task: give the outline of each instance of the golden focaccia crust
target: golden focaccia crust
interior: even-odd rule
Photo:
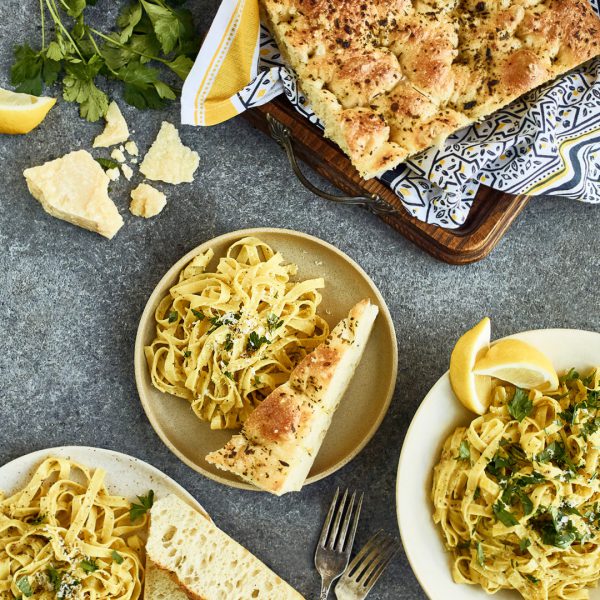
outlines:
[[[325,135],[339,144],[365,178],[377,176],[404,161],[407,157],[431,146],[442,144],[449,134],[487,115],[541,84],[600,54],[600,20],[586,0],[261,0],[263,16],[284,55],[297,74],[302,89],[325,128]]]

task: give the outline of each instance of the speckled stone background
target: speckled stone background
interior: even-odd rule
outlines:
[[[26,137],[0,136],[0,317],[3,331],[0,356],[0,464],[37,449],[74,443],[111,448],[145,459],[185,486],[205,507],[217,523],[310,598],[318,597],[319,580],[311,559],[324,514],[336,486],[360,487],[367,494],[356,544],[361,545],[379,527],[397,536],[394,496],[397,462],[406,429],[423,396],[447,367],[451,348],[459,335],[486,314],[492,318],[495,337],[533,328],[560,327],[600,330],[600,304],[598,293],[600,208],[554,198],[533,200],[490,257],[472,266],[454,267],[435,261],[362,209],[332,206],[308,193],[297,183],[277,145],[240,119],[208,129],[183,128],[182,139],[199,153],[202,161],[194,184],[164,188],[170,201],[161,216],[148,221],[131,216],[127,209],[129,184],[123,180],[111,187],[113,196],[126,223],[113,242],[48,216],[28,192],[21,172],[76,148],[89,148],[101,125],[82,122],[75,107],[60,100],[42,127]],[[389,305],[397,330],[400,360],[397,388],[388,416],[367,449],[341,471],[299,493],[278,498],[227,488],[201,477],[176,459],[155,435],[139,404],[133,376],[134,333],[147,297],[166,269],[191,248],[223,232],[254,226],[286,227],[306,232],[330,241],[362,265],[375,281]],[[7,87],[13,43],[36,40],[38,29],[37,0],[0,0],[0,86]],[[370,597],[380,600],[425,598],[404,555],[399,555]],[[164,118],[178,122],[178,106],[159,112],[141,112],[126,106],[123,110],[141,150],[146,151]],[[212,1],[191,2],[201,32],[205,31],[216,9]],[[120,2],[100,0],[94,11],[98,23],[113,20]]]

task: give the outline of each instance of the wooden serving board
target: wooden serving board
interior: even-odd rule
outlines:
[[[285,98],[281,97],[269,103],[243,113],[253,126],[269,134],[268,114],[289,129],[293,148],[296,155],[343,192],[352,196],[376,194],[399,211],[391,215],[387,214],[378,216],[408,239],[438,259],[451,264],[467,264],[480,260],[488,255],[529,201],[529,197],[524,195],[516,196],[500,192],[482,185],[479,189],[466,222],[460,228],[452,230],[425,223],[412,216],[405,210],[396,194],[376,179],[367,181],[362,178],[339,147],[324,137],[321,130],[299,114]]]

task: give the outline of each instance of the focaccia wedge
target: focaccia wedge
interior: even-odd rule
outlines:
[[[361,358],[379,309],[366,298],[353,307],[348,315],[331,332],[328,338],[311,353],[292,371],[289,381],[274,390],[248,417],[240,434],[236,434],[223,448],[208,455],[205,460],[223,470],[231,472],[261,489],[277,495],[301,489],[320,448],[333,416]]]
[[[370,0],[260,0],[263,16],[287,61],[297,74],[300,86],[325,128],[325,135],[338,144],[365,178],[377,176],[401,163],[408,157],[431,146],[442,144],[448,135],[508,104],[519,96],[600,54],[600,20],[587,0]]]

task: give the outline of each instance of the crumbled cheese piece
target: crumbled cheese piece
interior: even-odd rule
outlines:
[[[133,170],[128,165],[124,164],[121,167],[123,174],[128,181],[130,181],[133,175]]]
[[[136,216],[140,216],[146,218],[152,217],[160,213],[166,204],[166,195],[148,184],[142,183],[130,193],[132,200],[130,206],[130,212]]]
[[[117,104],[113,101],[109,106],[105,116],[106,122],[106,126],[102,134],[98,135],[94,140],[93,147],[107,147],[124,142],[129,138],[129,132],[127,124]]]
[[[156,139],[144,159],[139,169],[148,179],[162,181],[173,184],[193,181],[193,176],[199,164],[199,157],[197,153],[182,144],[178,131],[173,125],[167,122],[163,122]]]
[[[126,158],[123,152],[119,149],[114,149],[111,153],[111,158],[120,163],[124,163],[126,160]]]
[[[139,154],[139,150],[136,143],[133,141],[129,141],[124,146],[125,150],[129,155],[134,156],[138,156]]]
[[[109,169],[106,170],[106,174],[109,178],[113,182],[118,180],[120,177],[120,173],[119,169],[117,167]]]
[[[98,233],[111,239],[123,225],[123,220],[117,208],[108,195],[108,187],[110,180],[102,168],[86,150],[80,150],[68,154],[63,157],[33,168],[26,169],[24,173],[30,193],[42,204],[44,210],[53,216]]]

